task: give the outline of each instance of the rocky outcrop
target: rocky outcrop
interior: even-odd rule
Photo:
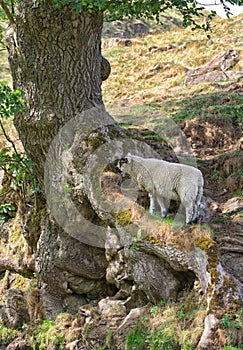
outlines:
[[[198,84],[205,82],[210,82],[223,81],[231,79],[236,79],[242,77],[243,71],[229,71],[240,59],[240,55],[239,51],[235,50],[226,50],[228,51],[222,52],[215,57],[208,63],[201,67],[192,69],[188,69],[185,80],[185,85],[189,85]]]
[[[56,209],[61,216],[54,219],[47,210],[43,211],[41,221],[32,220],[32,225],[39,225],[38,244],[29,251],[30,261],[34,250],[36,264],[29,270],[18,269],[19,273],[35,270],[38,274],[38,284],[45,314],[52,318],[64,311],[74,315],[82,313],[82,322],[88,327],[95,318],[96,322],[90,336],[92,343],[97,344],[97,327],[104,335],[109,325],[114,332],[113,339],[122,348],[122,343],[131,328],[142,314],[149,303],[156,304],[161,301],[177,300],[183,289],[192,287],[196,281],[204,295],[207,311],[210,316],[205,321],[205,329],[200,344],[202,350],[210,346],[217,323],[211,321],[218,320],[229,310],[237,310],[238,303],[243,297],[240,269],[242,261],[242,247],[240,243],[240,235],[215,241],[210,236],[210,230],[194,225],[176,228],[148,215],[146,211],[146,193],[139,194],[135,186],[115,172],[115,160],[122,153],[126,153],[128,148],[137,147],[135,151],[147,154],[152,151],[144,144],[140,147],[138,142],[126,139],[124,133],[113,125],[102,127],[93,125],[90,132],[81,130],[77,133],[70,152],[66,153],[66,146],[61,150],[68,176],[50,194],[51,199],[55,198]],[[215,210],[222,210],[226,215],[239,210],[240,201],[229,201],[227,205],[217,206]],[[10,239],[9,232],[5,228],[0,239],[17,253],[16,241]],[[88,349],[81,338],[67,345],[71,349]],[[30,321],[39,318],[38,310],[31,310],[27,304],[27,313],[23,315]],[[233,162],[220,165],[227,174],[232,167]],[[19,320],[13,315],[12,325],[21,325],[25,320]],[[2,298],[2,315],[6,315],[7,305]],[[97,306],[94,316],[89,309],[94,301]],[[75,203],[75,208],[81,209],[76,214],[69,202]],[[55,175],[64,174],[58,166],[55,170]],[[31,220],[28,225],[23,225],[22,229],[31,230]],[[4,289],[14,289],[10,281]],[[67,224],[73,217],[75,225]],[[20,258],[12,269],[21,264]],[[87,204],[84,211],[79,204]],[[22,247],[25,251],[26,243],[23,239]],[[6,265],[1,271],[12,266]],[[206,197],[205,206],[210,201]],[[9,324],[6,318],[5,325]]]
[[[104,38],[123,38],[128,39],[126,38],[142,37],[149,34],[156,34],[162,31],[166,31],[172,28],[177,28],[183,26],[182,22],[177,18],[171,17],[170,14],[162,14],[160,20],[160,24],[154,21],[152,22],[143,18],[144,19],[124,19],[122,20],[104,22],[103,31],[102,33]]]

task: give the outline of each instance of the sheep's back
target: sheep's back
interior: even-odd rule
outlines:
[[[176,191],[177,187],[177,184],[179,180],[181,175],[181,171],[180,166],[178,169],[178,164],[171,163],[156,159],[143,159],[140,163],[144,169],[144,173],[148,173],[150,178],[153,183],[153,192],[167,198],[174,199],[179,199]]]
[[[198,187],[203,186],[203,179],[201,171],[194,167],[182,164],[176,163],[172,163],[157,159],[143,159],[141,164],[145,172],[148,172],[153,182],[155,192],[165,197],[172,199],[178,199],[178,194],[185,192],[185,188],[186,186],[186,191],[191,189],[197,192]]]

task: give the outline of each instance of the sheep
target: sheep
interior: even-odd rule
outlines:
[[[129,174],[133,179],[137,181],[139,188],[149,193],[150,203],[149,211],[151,215],[155,212],[156,202],[157,201],[160,207],[162,220],[166,217],[170,200],[180,200],[186,212],[186,224],[188,224],[196,221],[198,217],[200,204],[202,198],[204,181],[201,171],[194,167],[183,164],[173,163],[162,160],[151,158],[143,158],[139,156],[132,155],[128,153],[126,158],[120,159],[118,163],[118,169],[124,173]]]

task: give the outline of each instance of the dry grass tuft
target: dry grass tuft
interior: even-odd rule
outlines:
[[[150,233],[147,235],[147,239],[152,243],[159,245],[172,245],[180,249],[187,251],[187,252],[192,250],[194,246],[196,241],[200,238],[206,239],[204,238],[210,239],[211,237],[210,229],[208,227],[200,225],[186,225],[182,226],[178,231],[173,228],[173,223],[165,221],[157,224],[151,224],[149,229]]]

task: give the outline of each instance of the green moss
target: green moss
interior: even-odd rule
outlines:
[[[195,241],[195,246],[200,248],[200,249],[205,251],[207,252],[210,247],[211,246],[216,244],[216,242],[210,238],[205,236],[201,236],[203,237],[198,237]]]
[[[91,148],[92,152],[111,139],[115,139],[120,136],[121,136],[120,133],[119,129],[112,125],[109,125],[109,127],[107,127],[107,130],[98,130],[100,129],[95,130],[88,135],[85,139],[85,143],[86,147]]]
[[[20,236],[22,236],[22,232],[19,221],[18,222],[18,217],[16,217],[11,226],[9,238],[10,238],[11,243],[16,243],[18,242],[19,244],[19,240],[23,237]]]
[[[100,132],[95,132],[90,135],[88,139],[84,140],[86,141],[86,145],[87,147],[91,147],[93,151],[99,147],[107,141],[105,137],[105,135]]]
[[[129,210],[125,210],[118,212],[115,213],[115,218],[118,224],[123,227],[128,225],[131,224],[132,224],[132,216],[131,209],[127,209]]]
[[[163,243],[162,240],[158,238],[153,236],[154,235],[149,235],[145,237],[146,240],[150,242],[150,243],[155,245],[162,246],[164,245],[164,241]]]
[[[24,277],[22,275],[16,274],[14,280],[11,285],[11,289],[12,288],[18,289],[22,291],[26,291],[29,287],[31,282],[31,280]]]

